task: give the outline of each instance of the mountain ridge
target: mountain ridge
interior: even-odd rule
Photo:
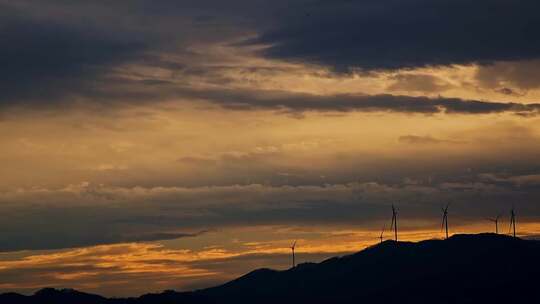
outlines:
[[[418,242],[405,242],[385,241],[350,255],[330,258],[319,263],[305,263],[286,270],[258,269],[219,286],[187,292],[168,291],[160,293],[143,295],[137,298],[111,299],[72,290],[43,289],[31,296],[23,296],[11,293],[0,295],[0,303],[75,303],[79,304],[110,303],[179,303],[192,304],[237,303],[366,303],[474,303],[483,302],[500,303],[506,301],[540,299],[535,287],[540,281],[540,241],[525,240],[508,236],[487,233],[473,235],[467,234],[455,235],[446,240],[426,240]]]

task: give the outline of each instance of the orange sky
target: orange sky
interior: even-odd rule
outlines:
[[[196,238],[144,243],[127,243],[51,251],[27,251],[0,255],[0,271],[9,275],[10,281],[3,281],[0,285],[2,289],[27,292],[40,288],[45,280],[49,286],[61,288],[69,287],[92,292],[120,296],[139,295],[150,291],[156,292],[173,287],[180,290],[187,290],[221,283],[244,274],[256,268],[265,267],[284,269],[290,267],[291,260],[289,247],[293,241],[297,240],[297,262],[317,262],[329,257],[352,253],[379,242],[379,231],[354,230],[343,227],[325,227],[321,229],[315,229],[311,227],[267,226],[265,227],[234,228],[208,233]],[[402,231],[399,238],[404,241],[414,241],[444,237],[439,229],[419,230]],[[488,225],[476,224],[453,228],[455,233],[472,233],[488,231],[495,228]],[[535,234],[540,232],[538,224],[519,224],[520,231]],[[501,232],[507,232],[507,222],[500,225]],[[383,239],[393,238],[393,233],[386,231]]]

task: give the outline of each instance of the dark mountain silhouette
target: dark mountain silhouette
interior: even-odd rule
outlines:
[[[138,298],[120,299],[110,299],[71,290],[44,289],[31,296],[23,296],[11,293],[0,295],[0,303],[27,303],[54,304],[71,303],[83,304],[106,303],[131,303],[135,304],[158,303],[210,304],[219,303],[339,303],[528,303],[540,302],[540,294],[537,290],[540,282],[540,242],[493,234],[455,235],[446,240],[429,240],[416,243],[387,241],[348,256],[332,258],[319,263],[306,263],[285,271],[259,269],[220,286],[189,292],[166,291],[162,293],[145,295]]]
[[[14,293],[4,294],[0,295],[0,303],[38,303],[42,304],[71,303],[84,304],[107,303],[108,299],[101,296],[81,292],[71,289],[63,289],[59,290],[51,288],[45,288],[36,292],[33,296],[27,297]]]

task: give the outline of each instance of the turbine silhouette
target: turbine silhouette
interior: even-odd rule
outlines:
[[[495,225],[495,233],[498,234],[498,223],[501,216],[501,214],[499,214],[494,218],[487,218],[487,220],[493,222]]]
[[[450,204],[448,203],[445,208],[442,208],[443,214],[441,230],[441,232],[444,228],[446,231],[446,238],[447,240],[449,235],[448,230],[448,209]]]
[[[509,229],[512,230],[513,228],[513,237],[516,237],[516,221],[514,207],[513,205],[510,214],[510,225]]]
[[[385,226],[384,224],[380,234],[379,239],[380,239],[380,243],[384,242],[383,241],[383,235],[385,231]]]
[[[292,251],[292,268],[296,267],[295,266],[295,248],[297,241],[295,240],[291,247],[290,247]]]
[[[393,204],[392,205],[392,220],[390,230],[394,229],[395,239],[396,243],[398,240],[398,232],[397,215],[397,211]]]

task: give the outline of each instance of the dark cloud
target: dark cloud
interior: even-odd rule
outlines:
[[[2,48],[0,48],[0,89],[2,93],[0,99],[0,105],[13,102],[22,103],[37,100],[45,101],[59,98],[63,98],[80,90],[92,90],[93,86],[100,84],[94,81],[117,66],[133,59],[144,51],[147,43],[143,41],[135,33],[125,32],[108,32],[92,26],[68,25],[60,23],[55,20],[45,20],[27,15],[18,9],[0,4],[1,17],[0,22],[0,35],[2,39]]]
[[[189,237],[195,237],[207,231],[203,230],[194,233],[168,232],[164,229],[156,230],[148,226],[136,228],[122,226],[109,220],[110,216],[105,214],[94,208],[79,208],[52,208],[48,210],[37,208],[23,215],[31,221],[23,223],[17,222],[25,218],[19,218],[20,214],[15,215],[13,220],[8,225],[15,229],[10,233],[4,233],[0,238],[0,252],[7,251],[53,249],[70,248],[130,242],[139,242],[175,239]],[[92,216],[99,216],[104,218],[98,221]],[[88,216],[83,216],[86,211]],[[112,218],[120,216],[116,214]]]
[[[540,58],[540,42],[537,38],[540,33],[540,22],[536,12],[540,10],[540,2],[533,0],[512,1],[496,0],[481,0],[472,2],[465,0],[415,0],[411,1],[393,0],[379,0],[357,1],[340,0],[338,1],[315,1],[293,5],[288,11],[283,11],[280,21],[274,29],[265,31],[257,38],[247,43],[270,45],[264,52],[267,57],[320,64],[342,71],[357,68],[365,70],[395,69],[442,65],[481,63],[488,63],[500,60],[518,60]]]
[[[137,235],[128,236],[126,235],[117,235],[113,236],[104,234],[99,236],[95,235],[93,239],[88,239],[87,235],[81,234],[77,235],[59,234],[56,237],[48,234],[44,235],[47,238],[36,238],[32,236],[26,236],[18,235],[17,238],[1,238],[0,252],[27,250],[58,249],[83,247],[97,245],[114,244],[128,242],[148,242],[162,240],[168,240],[195,236],[198,234],[172,233],[155,233],[157,234]],[[60,239],[68,235],[69,239]]]
[[[181,93],[185,96],[207,100],[228,109],[241,110],[266,109],[280,111],[284,113],[294,114],[311,111],[322,112],[334,111],[341,112],[359,111],[368,112],[388,112],[434,114],[438,113],[457,114],[485,114],[511,112],[509,113],[536,115],[540,109],[540,104],[523,104],[508,102],[493,102],[440,97],[436,98],[404,96],[384,94],[378,95],[365,95],[341,94],[325,96],[302,93],[291,93],[279,91],[268,91],[212,90],[198,91],[186,89]]]
[[[114,105],[153,103],[170,100],[193,101],[205,101],[229,110],[245,111],[254,110],[269,110],[299,118],[306,112],[384,112],[430,114],[444,113],[449,114],[473,114],[512,113],[527,117],[537,115],[540,108],[538,103],[523,104],[511,102],[495,102],[475,100],[466,100],[457,98],[412,96],[383,94],[377,95],[346,94],[320,95],[282,91],[238,89],[220,89],[213,88],[199,89],[169,81],[159,81],[148,79],[136,80],[119,77],[109,77],[93,81],[94,87],[81,86],[76,94],[83,100],[90,100],[97,110],[103,105],[109,106]],[[60,98],[49,100],[42,106],[46,108],[72,104],[72,99]]]
[[[428,98],[385,95],[371,96],[338,95],[328,96],[233,90],[194,90],[185,79],[192,77],[202,77],[223,86],[229,80],[208,70],[223,68],[198,66],[192,62],[206,62],[207,58],[197,52],[197,46],[237,40],[246,35],[263,32],[256,42],[273,44],[266,52],[268,56],[318,62],[342,69],[352,67],[368,69],[410,67],[437,64],[446,64],[535,58],[540,43],[533,39],[538,23],[532,15],[537,5],[534,1],[522,1],[518,4],[502,1],[478,1],[472,5],[464,0],[456,1],[345,1],[321,2],[299,1],[288,5],[284,0],[269,4],[265,1],[232,1],[225,4],[213,0],[181,2],[171,1],[155,2],[140,0],[130,4],[124,1],[109,3],[99,1],[90,3],[21,1],[16,5],[0,0],[0,34],[4,43],[0,53],[0,90],[0,106],[3,110],[9,106],[58,107],[67,103],[114,104],[163,101],[169,99],[195,98],[207,100],[230,109],[273,109],[298,117],[304,111],[388,111],[414,113],[474,113],[518,112],[525,116],[536,113],[537,106],[442,98]],[[412,91],[442,91],[447,85],[428,75],[396,76],[392,89]],[[121,69],[127,65],[161,68],[175,75],[169,79],[147,77]],[[479,78],[489,82],[488,76],[479,74]]]
[[[167,231],[205,231],[209,229],[266,225],[353,225],[367,230],[387,218],[390,204],[396,203],[404,219],[403,226],[409,229],[418,228],[418,219],[426,227],[433,227],[433,222],[439,219],[439,202],[453,201],[454,223],[458,225],[477,221],[487,215],[506,210],[511,202],[518,202],[520,212],[533,222],[540,214],[536,202],[540,196],[540,175],[534,172],[520,175],[477,174],[475,170],[458,170],[445,174],[441,171],[428,170],[426,174],[396,182],[352,182],[341,184],[329,184],[298,186],[266,186],[254,184],[218,187],[210,186],[193,188],[169,187],[141,188],[101,187],[93,190],[94,196],[76,192],[66,195],[66,190],[29,190],[29,194],[21,190],[11,195],[9,201],[2,197],[4,219],[0,225],[3,232],[0,236],[0,251],[10,251],[28,249],[57,249],[92,245],[157,240],[196,236],[200,233],[180,233]],[[18,208],[9,208],[9,202],[15,202]],[[72,206],[75,200],[79,206]],[[422,160],[424,164],[430,161]]]
[[[192,62],[197,54],[196,49],[202,44],[226,40],[241,34],[246,19],[244,14],[233,14],[233,10],[245,5],[254,14],[256,2],[248,5],[247,1],[233,1],[225,5],[213,0],[184,2],[172,1],[161,1],[158,5],[153,1],[95,1],[91,2],[43,1],[24,0],[16,2],[0,0],[0,35],[2,42],[0,53],[0,91],[0,107],[26,105],[34,107],[57,105],[62,102],[76,103],[80,101],[100,102],[105,98],[127,98],[141,93],[131,86],[133,78],[141,79],[141,75],[122,69],[127,65],[132,65],[167,68],[170,72],[185,69],[183,62]],[[139,84],[150,86],[161,80],[149,79]],[[182,60],[164,60],[163,56],[173,56]],[[157,94],[148,98],[154,100],[162,95]],[[199,18],[200,14],[213,17]]]

